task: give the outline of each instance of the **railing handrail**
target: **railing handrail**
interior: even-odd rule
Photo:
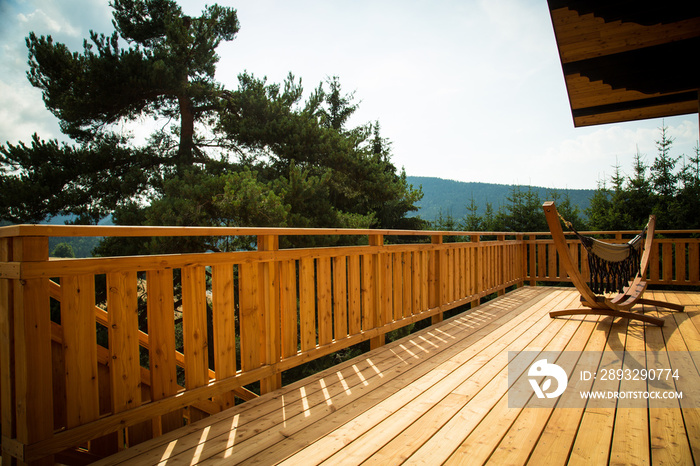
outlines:
[[[580,234],[585,235],[615,235],[619,234],[624,235],[634,235],[639,234],[641,230],[587,230],[583,231],[579,231]],[[700,234],[700,229],[673,229],[665,230],[655,229],[655,235],[674,234],[686,234],[691,235],[696,234]],[[523,232],[522,235],[527,236],[551,236],[551,232],[547,231],[541,231],[539,232]],[[568,231],[564,231],[564,235],[575,235],[575,233]]]
[[[400,236],[512,236],[518,237],[535,236],[552,236],[549,231],[522,232],[504,231],[468,231],[434,230],[378,229],[326,228],[262,227],[216,227],[194,226],[148,226],[126,225],[63,225],[41,224],[19,224],[0,227],[0,237],[26,237],[30,236],[63,237],[149,237],[157,236],[168,237],[205,236],[256,236],[261,235],[284,236],[302,236],[306,235],[321,236],[367,236],[371,235]],[[638,234],[640,230],[586,230],[579,233],[587,235],[629,235]],[[700,229],[688,230],[671,229],[669,230],[657,230],[656,234],[696,234],[700,235]],[[568,236],[574,233],[564,231]]]
[[[370,235],[403,236],[521,236],[527,233],[513,232],[456,231],[428,230],[331,228],[258,227],[219,227],[185,226],[84,225],[20,224],[0,227],[0,237],[20,237],[35,236],[58,237],[143,237],[162,236],[166,237],[189,236],[253,236],[262,235],[285,236],[315,235],[338,236],[365,236]]]

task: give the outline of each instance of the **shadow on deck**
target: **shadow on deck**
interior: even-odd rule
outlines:
[[[544,351],[599,352],[642,351],[649,364],[674,352],[700,351],[700,294],[687,292],[648,292],[648,296],[686,304],[686,313],[657,312],[656,308],[644,309],[665,319],[663,328],[606,317],[590,316],[550,319],[548,311],[577,305],[578,295],[574,288],[524,287],[455,317],[298,382],[112,456],[96,464],[227,464],[250,463],[273,464],[391,464],[492,463],[496,464],[631,463],[636,464],[674,462],[688,465],[700,460],[700,409],[682,407],[676,399],[667,407],[636,407],[595,405],[538,407],[532,401],[525,407],[509,407],[509,351]],[[691,364],[682,367],[681,379],[699,381],[694,355]],[[686,392],[684,401],[698,404],[699,394]],[[568,372],[578,370],[574,363]]]

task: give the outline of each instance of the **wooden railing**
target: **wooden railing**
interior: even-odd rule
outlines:
[[[700,230],[658,230],[651,255],[647,283],[651,285],[700,286]],[[527,263],[527,282],[533,286],[536,282],[570,282],[569,278],[560,266],[555,246],[548,232],[526,233],[524,244],[526,248],[523,254]],[[572,235],[568,242],[570,253],[575,264],[585,280],[589,279],[588,257],[587,252],[578,239]],[[609,232],[591,231],[581,233],[587,235],[601,235],[610,238],[605,241],[621,243],[626,242],[638,232],[622,231]]]
[[[0,382],[3,463],[12,464],[13,458],[26,463],[83,462],[103,457],[232,406],[238,400],[246,400],[281,387],[281,372],[369,339],[370,347],[382,346],[387,332],[427,318],[440,322],[444,312],[465,304],[478,304],[481,298],[527,282],[565,282],[549,233],[497,233],[315,229],[250,228],[13,226],[0,228]],[[77,259],[49,259],[48,238],[72,236],[237,236],[256,237],[257,250],[251,251]],[[700,285],[700,240],[683,231],[683,238],[657,240],[649,280],[654,284]],[[304,235],[361,236],[366,246],[279,249],[279,237]],[[571,251],[586,275],[585,251],[572,239]],[[385,237],[422,237],[423,243],[385,244]],[[468,242],[445,242],[452,235]],[[619,242],[627,232],[613,232]]]
[[[0,355],[3,458],[9,465],[12,457],[24,462],[71,462],[71,455],[81,454],[80,462],[105,456],[234,405],[236,400],[258,396],[248,388],[256,383],[263,394],[281,386],[281,372],[369,339],[372,348],[383,344],[386,333],[426,318],[439,321],[445,312],[525,281],[522,235],[492,235],[496,240],[480,241],[480,234],[469,234],[469,242],[443,242],[443,238],[461,233],[447,232],[317,229],[140,228],[124,227],[14,226],[0,228]],[[76,259],[48,258],[49,236],[214,236],[256,236],[256,251]],[[365,246],[279,249],[279,237],[286,235],[366,236]],[[423,236],[424,243],[385,244],[385,235]]]

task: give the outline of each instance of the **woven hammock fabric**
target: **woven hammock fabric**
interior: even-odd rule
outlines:
[[[610,292],[622,292],[625,286],[639,273],[640,265],[642,236],[638,235],[627,243],[619,244],[608,243],[576,233],[588,253],[588,260],[590,272],[590,287],[594,293],[599,294]]]

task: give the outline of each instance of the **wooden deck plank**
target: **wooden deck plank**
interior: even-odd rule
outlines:
[[[487,461],[494,464],[525,464],[538,441],[546,425],[555,409],[551,407],[538,406],[534,397],[531,401],[532,407],[525,407],[491,455]],[[591,337],[598,323],[598,318],[592,319],[575,319],[570,320],[582,320],[575,334],[566,346],[565,351],[577,352],[589,350],[591,346]],[[576,367],[577,359],[572,358],[568,357],[560,357],[556,362],[566,371],[569,378]],[[464,458],[469,457],[465,453]]]
[[[391,464],[407,457],[411,446],[420,446],[421,442],[415,440],[422,438],[419,432],[411,432],[378,451],[377,446],[390,441],[403,430],[412,426],[418,426],[427,431],[424,413],[435,423],[435,419],[447,420],[450,416],[439,417],[431,413],[434,409],[441,413],[446,412],[446,406],[452,409],[451,414],[463,408],[469,399],[462,394],[457,395],[462,401],[458,406],[454,406],[453,391],[458,390],[465,380],[485,365],[487,361],[491,360],[504,351],[507,346],[517,344],[512,340],[520,329],[516,327],[488,345],[471,360],[466,362],[446,376],[438,375],[439,379],[429,389],[424,391],[417,397],[406,404],[407,399],[401,392],[391,395],[405,404],[397,409],[392,408],[388,410],[391,414],[371,429],[367,430],[347,447],[340,450],[333,456],[326,459],[326,464],[336,464],[347,458],[352,462],[361,462],[369,458],[371,454],[377,451],[371,462],[375,464]],[[523,328],[519,338],[526,340],[538,332]],[[360,429],[368,427],[362,418],[356,423]],[[339,431],[338,436],[345,440],[353,437]],[[479,380],[488,380],[488,376],[480,376]],[[328,450],[323,448],[324,455]],[[295,461],[293,456],[289,461]]]
[[[477,392],[498,374],[503,365],[503,361],[495,360],[491,352],[495,350],[502,353],[515,340],[519,338],[527,340],[538,333],[542,328],[542,324],[546,325],[552,321],[537,322],[537,328],[530,333],[523,329],[521,333],[510,330],[499,340],[488,346],[486,352],[481,352],[474,362],[477,366],[470,369],[476,375],[467,380],[477,379],[484,382],[475,386],[465,387],[463,380],[469,375],[465,377],[458,373],[457,381],[459,385],[449,391],[462,398],[460,409],[472,398],[464,394],[470,390]],[[388,464],[407,457],[421,446],[422,441],[404,442],[407,438],[415,435],[418,440],[426,434],[428,438],[435,430],[424,430],[417,432],[409,427],[408,432],[404,432],[381,450],[372,458],[372,462],[384,464]],[[393,432],[391,431],[402,425],[395,414],[382,425],[367,434],[367,438],[353,443],[362,446],[375,441]],[[450,406],[451,400],[446,396],[443,402],[436,403],[429,411],[429,417],[435,417],[434,409],[441,411],[445,409],[445,405]],[[420,409],[412,425],[416,427],[425,425],[423,418],[417,420],[422,413]],[[449,415],[442,419],[437,428],[441,428],[457,410],[452,410]],[[421,403],[420,398],[414,403]],[[428,411],[424,408],[422,412]],[[480,375],[476,376],[477,371]]]
[[[569,464],[600,464],[607,463],[614,424],[615,409],[607,407],[605,403],[597,400],[590,400],[585,409],[569,460]],[[622,362],[614,355],[623,351],[626,339],[627,319],[617,319],[612,325],[600,364],[597,371],[618,369],[622,367]],[[620,383],[609,379],[596,378],[593,384],[592,390],[598,392],[617,391]],[[592,445],[601,446],[607,446],[604,448],[591,448]]]
[[[506,459],[514,453],[519,453],[512,450],[512,442],[535,441],[538,435],[531,439],[527,439],[528,433],[533,434],[534,429],[531,423],[539,421],[542,425],[547,421],[549,409],[543,408],[528,408],[527,410],[509,407],[508,400],[508,390],[506,389],[498,402],[481,421],[477,427],[469,434],[458,448],[454,451],[445,464],[454,465],[475,464],[484,463],[488,460],[494,464],[503,464]],[[544,347],[544,351],[559,351],[577,332],[580,326],[566,325],[560,322],[557,326],[551,325],[547,330],[554,333],[549,343]],[[528,456],[525,450],[526,445],[520,444],[517,449]],[[527,430],[523,431],[519,425],[524,423]],[[519,378],[527,378],[527,373],[522,373]],[[511,437],[507,437],[508,433],[512,433]],[[531,447],[526,450],[530,452]]]
[[[700,293],[655,292],[651,298],[689,303],[689,313],[657,312],[667,322],[663,328],[607,317],[585,316],[551,319],[547,312],[557,307],[575,305],[578,295],[573,288],[523,287],[457,316],[310,377],[111,456],[98,464],[310,464],[424,464],[457,463],[559,464],[596,461],[625,464],[655,464],[665,461],[691,464],[698,455],[700,424],[698,408],[608,408],[590,400],[585,408],[542,408],[530,403],[523,408],[508,408],[509,370],[507,350],[605,351],[610,360],[561,362],[568,372],[588,368],[624,366],[633,363],[615,360],[615,351],[651,351],[674,362],[674,352],[686,354],[700,349]],[[605,385],[598,380],[578,383],[576,390],[638,390],[639,382]],[[674,363],[686,371],[700,362],[688,358]],[[680,381],[676,389],[688,389],[692,399],[700,396]]]
[[[491,345],[478,335],[474,344],[454,355],[445,361],[433,358],[420,364],[421,371],[427,366],[432,366],[429,372],[422,374],[416,379],[411,378],[414,374],[405,372],[393,383],[386,383],[371,391],[372,401],[364,400],[361,407],[367,409],[360,414],[357,406],[351,406],[346,410],[339,410],[316,426],[318,431],[307,428],[304,432],[305,438],[286,439],[274,445],[274,449],[257,455],[249,461],[256,462],[269,463],[272,458],[277,459],[288,453],[290,455],[282,464],[310,464],[327,459],[329,455],[343,447],[349,440],[362,434],[364,430],[380,422],[386,417],[433,387],[438,381],[442,380],[457,367],[464,367],[463,377],[468,377],[473,367],[460,363],[464,360],[469,361],[471,354],[477,354],[483,345]],[[518,315],[500,329],[504,336],[516,329],[528,317]],[[417,349],[401,343],[399,347],[403,347],[414,359],[419,359]],[[487,358],[474,363],[474,367],[479,368]],[[327,433],[329,424],[337,427],[332,433]],[[323,434],[322,438],[314,443],[319,432]],[[458,323],[460,319],[455,319],[452,323]],[[313,447],[305,448],[312,443]],[[300,444],[304,449],[300,450]]]
[[[462,393],[471,397],[466,406],[447,423],[427,442],[409,458],[408,464],[430,464],[432,459],[456,463],[473,459],[477,462],[487,459],[495,445],[491,444],[496,436],[495,444],[512,423],[519,410],[508,408],[507,392],[509,387],[507,360],[503,360],[499,366],[499,371],[493,379],[476,394],[473,390],[475,380],[466,381],[457,393]],[[566,327],[564,334],[559,334],[564,327],[565,320],[546,320],[546,312],[540,321],[547,326],[542,330],[527,333],[532,339],[530,343],[523,346],[520,341],[514,341],[509,350],[526,348],[534,351],[538,351],[549,345],[562,343],[570,337],[575,328],[570,326]],[[535,353],[529,354],[520,353],[517,358],[529,358],[523,365],[529,365]],[[571,304],[571,299],[557,304],[567,306]]]
[[[618,407],[616,414],[609,463],[615,465],[626,465],[630,464],[641,465],[650,464],[649,449],[649,438],[648,415],[647,410],[635,406],[640,404],[636,402],[634,407]],[[626,350],[636,355],[645,351],[644,330],[644,322],[629,322],[627,333]],[[648,388],[645,380],[621,380],[620,391],[644,391]],[[646,368],[646,360],[635,356],[631,364],[628,358],[632,359],[632,355],[626,355],[622,366],[628,368],[635,367]]]
[[[441,347],[442,352],[436,352],[434,357],[450,358],[458,349],[459,337],[475,340],[486,337],[496,328],[500,328],[509,320],[513,318],[512,308],[517,302],[526,308],[544,297],[540,293],[525,291],[516,298],[506,296],[501,300],[510,304],[510,309],[486,305],[470,314],[471,317],[461,317],[445,323],[439,328],[426,329],[423,336]],[[324,401],[321,409],[313,410],[309,409],[321,403],[307,400],[307,407],[301,411],[302,401],[301,389],[317,386],[319,380],[329,376],[325,373],[320,373],[284,388],[274,395],[274,402],[263,403],[262,397],[237,407],[235,411],[242,410],[241,419],[236,432],[236,445],[241,446],[246,439],[260,433],[266,433],[264,420],[267,415],[271,416],[283,407],[287,416],[285,420],[291,419],[291,413],[287,413],[293,407],[299,414],[309,410],[312,415],[306,421],[307,425],[322,419],[338,408],[328,408]],[[373,379],[366,379],[363,383],[356,375],[370,368],[359,358],[335,367],[330,373],[332,377],[342,376],[341,380],[327,388],[342,387],[342,393],[348,393],[348,403],[352,404],[359,396],[371,390]],[[381,369],[387,380],[401,375],[401,366],[415,365],[419,359],[409,356],[410,349],[402,350],[398,345],[394,344],[373,351],[372,362]],[[163,450],[174,437],[163,436],[153,442],[152,454],[153,458],[162,456]],[[253,452],[260,451],[264,445],[254,446],[262,440],[258,435],[255,442],[251,442]],[[226,419],[221,419],[221,436],[228,434]],[[280,436],[272,439],[271,444],[285,438],[283,434],[290,434],[291,430],[284,430]],[[136,457],[127,451],[121,455],[125,461]],[[479,326],[475,324],[469,329],[470,319],[478,322],[480,315],[483,325]],[[179,445],[186,443],[181,436],[178,448],[171,453],[171,458],[180,451]],[[308,397],[316,396],[321,389],[315,388],[312,393],[309,389]],[[268,421],[268,427],[272,430],[280,421]],[[420,376],[429,371],[430,367],[420,368]],[[251,428],[245,430],[246,424],[256,424]],[[289,420],[282,426],[289,429]],[[210,438],[214,438],[215,432],[210,431]],[[142,446],[139,453],[147,451]],[[193,437],[198,430],[192,429]],[[118,464],[116,461],[104,464]],[[220,428],[218,424],[211,429]],[[211,418],[219,418],[220,414]],[[123,459],[115,457],[115,461]],[[391,364],[387,366],[384,360]],[[253,433],[254,428],[259,432]],[[225,438],[222,443],[227,443]]]
[[[578,408],[556,409],[551,415],[536,445],[529,458],[527,463],[532,465],[551,464],[566,464],[585,408]],[[605,346],[608,336],[608,330],[593,332],[586,347],[586,351],[599,351]],[[590,390],[593,380],[587,381],[577,379],[574,388],[574,393]],[[587,370],[595,370],[596,367],[589,367],[590,362],[583,362],[579,360],[574,371]],[[604,318],[597,318],[594,322],[601,322]],[[560,400],[560,403],[569,402],[572,400]],[[600,330],[600,325],[596,324],[597,329]]]
[[[684,406],[692,404],[692,400],[700,400],[700,388],[695,382],[700,376],[698,370],[700,359],[697,355],[697,351],[700,347],[700,335],[694,326],[688,324],[686,312],[663,312],[669,317],[666,317],[666,324],[662,329],[665,345],[671,364],[671,369],[679,371],[680,378],[670,381],[675,383],[675,390],[683,393],[684,397],[690,401],[689,403],[680,402],[681,412],[685,432],[691,452],[696,463],[700,457],[700,409]],[[659,299],[680,304],[681,300],[678,293],[658,293],[656,300]],[[687,325],[679,325],[683,322]]]
[[[670,408],[649,406],[649,420],[651,451],[651,464],[693,464],[692,455],[687,437],[679,404],[675,401],[664,405],[674,406]],[[654,357],[648,357],[648,368],[658,368],[670,367],[669,357],[666,351],[666,345],[665,336],[662,328],[651,326],[645,329],[646,347],[647,352],[653,352]],[[661,313],[655,312],[651,314],[661,317]],[[659,298],[658,294],[654,294],[654,299]],[[666,319],[667,323],[674,319]]]

